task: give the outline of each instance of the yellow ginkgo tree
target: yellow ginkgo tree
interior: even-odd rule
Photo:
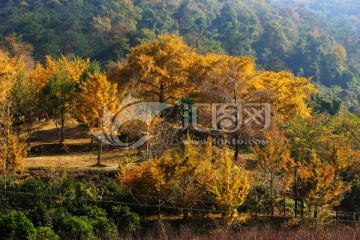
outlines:
[[[257,145],[251,148],[256,158],[258,169],[258,173],[263,177],[261,177],[263,181],[268,183],[268,187],[270,198],[270,204],[271,215],[274,215],[274,204],[276,197],[278,193],[282,193],[284,198],[286,193],[289,189],[293,179],[293,168],[295,165],[294,160],[290,156],[290,145],[288,139],[286,139],[282,131],[274,126],[271,129],[264,133],[264,139],[267,143],[264,145]]]
[[[137,93],[148,100],[162,102],[170,102],[176,99],[181,98],[187,95],[192,91],[193,87],[190,83],[189,69],[196,60],[197,56],[195,50],[183,43],[182,39],[174,35],[164,35],[152,42],[143,44],[132,49],[127,57],[127,63],[124,69],[127,73],[127,77],[130,78]]]
[[[64,129],[66,120],[70,117],[74,110],[74,106],[77,87],[80,83],[81,77],[90,61],[89,59],[84,60],[79,58],[72,60],[67,59],[65,56],[61,56],[59,59],[55,60],[48,56],[45,65],[38,63],[35,69],[28,74],[29,81],[34,87],[34,92],[39,95],[38,103],[42,110],[48,113],[49,115],[54,121],[58,131],[57,132],[60,145],[64,142]]]
[[[90,74],[86,80],[80,84],[80,88],[81,92],[77,95],[76,104],[77,112],[77,116],[80,121],[85,123],[89,128],[91,132],[97,131],[100,132],[104,131],[104,114],[106,109],[112,112],[115,112],[118,106],[119,102],[117,88],[117,84],[112,83],[108,81],[105,75],[100,73]],[[97,140],[98,144],[98,150],[97,165],[101,167],[101,156],[103,143],[99,140]]]
[[[241,206],[244,202],[249,192],[250,188],[250,180],[246,171],[239,166],[235,165],[229,153],[228,147],[224,146],[220,159],[218,159],[215,168],[216,170],[213,178],[212,185],[209,190],[213,193],[215,197],[214,199],[218,210],[222,212],[225,219],[228,219],[234,216],[237,212],[237,208]]]
[[[17,77],[23,72],[24,64],[17,58],[11,58],[4,52],[0,51],[0,174],[5,177],[9,175],[14,174],[23,170],[23,159],[27,152],[27,145],[13,132],[13,113],[12,111],[13,99],[11,94]]]
[[[317,218],[320,208],[324,209],[339,205],[344,194],[351,186],[336,178],[336,168],[327,162],[322,162],[318,157],[314,150],[311,155],[310,163],[303,167],[299,171],[300,180],[302,183],[302,191],[304,194],[305,201],[309,207],[313,209],[314,213],[314,218]]]

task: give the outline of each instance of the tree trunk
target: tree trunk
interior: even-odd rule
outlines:
[[[295,179],[294,194],[294,211],[295,217],[297,217],[298,201],[298,190],[297,175],[297,168],[295,165]]]
[[[238,147],[237,143],[235,143],[235,148],[234,157],[234,161],[238,161],[239,151],[239,145]]]
[[[164,103],[165,101],[164,90],[164,86],[162,82],[160,83],[159,96],[159,101],[160,103]]]
[[[147,201],[145,201],[144,212],[144,222],[146,222],[147,216]]]
[[[183,220],[186,221],[188,220],[188,213],[189,213],[187,209],[184,209],[183,212]]]
[[[258,216],[259,212],[259,198],[257,190],[256,192],[256,218]]]
[[[273,173],[271,173],[270,186],[270,203],[271,211],[271,215],[274,216],[274,209],[273,194]]]
[[[32,120],[29,121],[31,122],[27,124],[28,140],[27,138],[28,147],[30,147],[31,143],[32,128],[32,124],[33,126],[32,121]]]
[[[283,205],[284,203],[283,210],[283,215],[285,218],[286,214],[286,196],[284,192],[283,201]]]
[[[301,199],[301,206],[299,207],[301,207],[300,211],[301,217],[304,217],[304,206],[305,208],[304,203],[304,199]]]
[[[97,159],[97,166],[101,166],[101,158],[103,143],[99,140],[98,139],[98,144]]]
[[[65,117],[63,113],[61,116],[61,127],[60,140],[60,144],[63,144],[64,140],[64,133]]]
[[[137,156],[142,156],[142,152],[140,148],[137,148]]]

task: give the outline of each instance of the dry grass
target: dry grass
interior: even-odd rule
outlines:
[[[137,159],[134,155],[135,151],[124,151],[109,149],[104,149],[102,156],[102,164],[106,166],[101,168],[94,166],[97,162],[97,156],[96,147],[90,145],[91,137],[89,136],[87,127],[78,123],[74,120],[69,120],[65,128],[65,139],[64,148],[69,149],[58,153],[58,150],[62,148],[58,146],[57,130],[53,121],[49,120],[50,121],[37,125],[38,129],[31,138],[30,148],[33,150],[24,161],[25,167],[29,169],[34,168],[54,168],[64,170],[86,170],[90,169],[94,170],[98,169],[105,170],[113,170],[119,168],[119,163],[127,159],[132,158]],[[49,151],[49,149],[55,152]]]
[[[36,127],[37,130],[33,133],[31,140],[31,146],[37,146],[43,144],[54,144],[58,143],[58,139],[56,126],[52,120],[48,120],[47,122],[39,124]],[[65,144],[85,144],[90,142],[91,140],[87,127],[78,123],[76,120],[70,119],[65,126],[64,130],[65,140]]]
[[[287,239],[296,240],[319,240],[317,239],[326,240],[360,240],[360,226],[356,227],[352,227],[344,225],[340,225],[324,227],[304,227],[297,229],[276,229],[269,226],[259,227],[254,227],[237,231],[232,230],[230,227],[222,227],[204,234],[196,234],[197,230],[192,227],[182,227],[178,230],[176,230],[165,223],[158,223],[156,227],[152,230],[143,235],[137,234],[129,239],[154,240],[180,240],[185,239],[208,240],[289,240]]]
[[[47,168],[53,168],[55,167],[59,169],[73,170],[88,169],[92,169],[97,168],[92,165],[96,164],[97,159],[97,155],[94,153],[87,153],[83,154],[62,155],[54,156],[49,156],[29,157],[25,159],[25,168],[38,168],[42,167]],[[105,153],[102,157],[102,162],[106,167],[100,169],[107,169],[112,170],[118,168],[120,159],[123,157],[123,154],[115,153]]]

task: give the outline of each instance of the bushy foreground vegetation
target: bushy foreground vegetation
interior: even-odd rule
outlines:
[[[49,181],[33,178],[17,183],[8,178],[6,190],[2,190],[0,200],[1,205],[0,216],[0,235],[2,239],[34,239],[38,240],[77,239],[190,239],[289,239],[289,237],[293,239],[357,239],[359,229],[356,224],[349,223],[345,225],[341,223],[323,225],[322,221],[307,219],[300,219],[289,217],[252,216],[244,213],[241,217],[232,220],[232,224],[223,220],[220,216],[211,211],[201,212],[206,209],[191,210],[192,216],[185,221],[176,217],[182,209],[175,206],[153,206],[150,198],[148,206],[139,203],[133,195],[121,187],[117,181],[111,179],[102,181],[96,184],[76,182],[70,178],[64,177],[55,177]],[[162,217],[158,218],[158,207],[162,209]],[[5,179],[1,179],[1,189],[4,189]],[[148,212],[141,225],[141,216],[145,217],[143,211]]]
[[[135,213],[131,212],[129,207],[116,203],[124,200],[124,196],[118,184],[113,180],[107,180],[100,183],[96,186],[91,183],[85,183],[75,182],[69,178],[54,179],[49,182],[34,178],[22,182],[19,184],[9,181],[5,189],[3,184],[5,179],[2,180],[1,192],[0,203],[1,201],[0,222],[0,235],[2,239],[96,239],[116,239],[121,236],[125,236],[136,230],[140,227],[140,217]]]

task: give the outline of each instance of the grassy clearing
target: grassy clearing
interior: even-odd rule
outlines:
[[[118,168],[120,162],[130,158],[136,161],[137,157],[135,155],[136,151],[127,151],[105,148],[102,155],[102,163],[106,167],[96,167],[97,155],[96,146],[91,144],[91,138],[88,133],[88,129],[74,120],[70,120],[66,126],[65,131],[65,141],[64,146],[59,146],[57,135],[57,130],[55,125],[51,120],[37,126],[37,130],[31,137],[30,152],[24,162],[26,168],[30,169],[35,168],[47,168],[65,170],[101,170],[114,170]]]

